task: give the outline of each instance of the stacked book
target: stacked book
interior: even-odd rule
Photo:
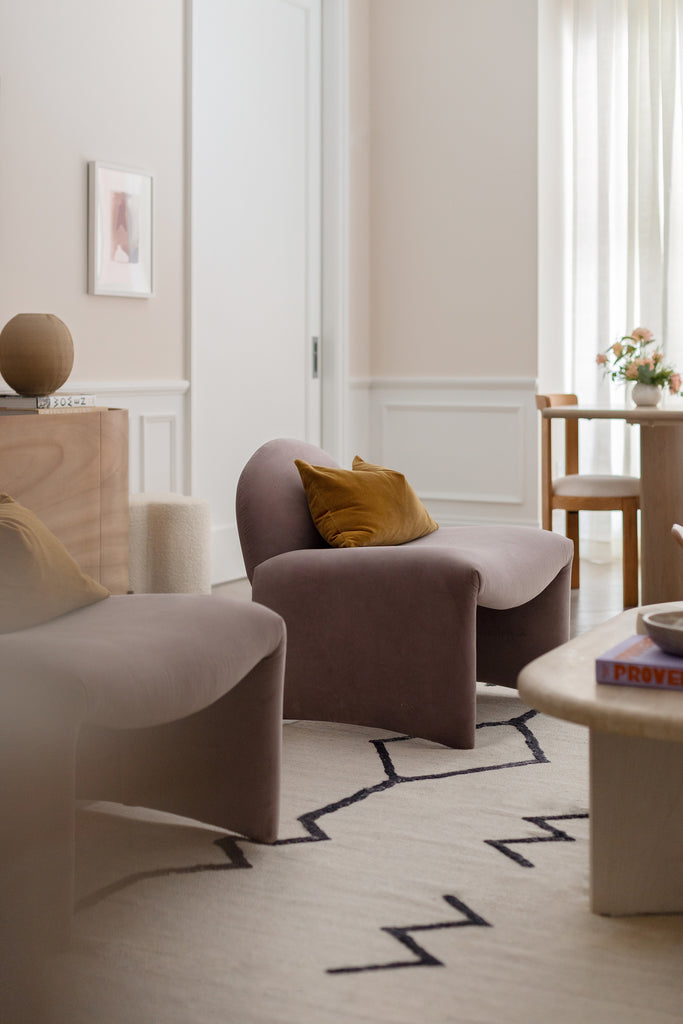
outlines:
[[[683,658],[663,651],[649,636],[634,635],[618,644],[596,659],[596,681],[600,683],[673,691],[683,691]]]
[[[49,395],[32,397],[19,395],[14,393],[0,394],[0,415],[15,414],[19,415],[87,411],[99,411],[94,395],[82,394],[62,394],[54,393]]]

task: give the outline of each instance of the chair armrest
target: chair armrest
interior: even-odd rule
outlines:
[[[471,747],[474,742],[477,596],[480,577],[462,556],[451,549],[422,551],[408,544],[400,547],[289,551],[258,565],[253,580],[253,598],[281,614],[288,628],[285,685],[285,717],[341,722],[354,722],[423,736],[452,746]]]
[[[255,570],[252,587],[253,599],[261,603],[261,596],[279,594],[290,603],[316,605],[320,599],[337,602],[342,599],[383,601],[388,605],[430,608],[438,607],[446,597],[467,607],[476,600],[480,584],[480,576],[467,553],[447,548],[427,548],[407,544],[398,546],[295,550],[278,555],[260,564]],[[262,602],[272,606],[269,600]]]

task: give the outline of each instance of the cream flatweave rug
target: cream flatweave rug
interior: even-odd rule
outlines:
[[[57,1024],[444,1024],[570,1024],[679,1024],[683,1018],[683,920],[680,916],[598,917],[588,909],[587,731],[536,713],[523,705],[513,690],[479,687],[477,747],[460,752],[377,729],[302,722],[285,725],[280,841],[271,848],[154,812],[97,804],[79,811],[78,909],[72,948],[56,959],[52,1015]]]

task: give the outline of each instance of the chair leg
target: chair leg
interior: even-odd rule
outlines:
[[[3,832],[0,849],[0,991],[2,985],[6,954],[13,949],[29,957],[65,947],[69,939],[73,905],[74,879],[74,793],[76,744],[85,701],[78,692],[69,693],[67,686],[55,686],[51,693],[48,679],[13,679],[11,670],[3,680],[0,737],[0,814]],[[2,1012],[2,996],[0,992],[0,1020],[10,1020]]]
[[[104,787],[104,798],[169,812],[242,834],[259,842],[272,843],[277,837],[279,814],[282,706],[285,648],[284,639],[274,653],[262,659],[240,682],[212,704],[186,717],[160,726],[126,730],[115,730],[90,726],[85,734],[90,746],[101,745],[110,750],[113,741],[119,748],[120,785],[118,798]],[[89,749],[83,742],[79,754],[82,758],[81,769],[90,769],[94,779],[82,778],[79,795],[97,799],[98,791],[87,787],[100,785],[94,761],[86,761]]]
[[[516,688],[518,674],[526,664],[567,641],[570,633],[570,566],[566,565],[544,591],[525,604],[509,609],[491,609],[481,606],[477,607],[477,679],[481,682],[493,683]]]
[[[625,499],[623,504],[622,543],[623,604],[625,608],[638,606],[639,591],[638,570],[638,542],[637,519],[638,503],[636,499]]]
[[[400,732],[459,749],[471,749],[476,743],[476,684],[477,596],[471,562],[465,550],[445,559],[435,547],[426,559],[421,545],[405,545],[397,561],[398,549],[375,548],[372,559],[340,557],[333,584],[319,567],[318,551],[303,551],[301,559],[271,558],[260,564],[253,578],[253,600],[278,612],[287,624],[287,650],[284,695],[284,718],[351,723]],[[401,580],[411,579],[411,587],[400,585]],[[490,640],[499,651],[499,640]]]
[[[566,535],[568,539],[572,540],[574,547],[574,555],[572,564],[571,583],[571,589],[578,589],[580,585],[579,554],[579,513],[576,511],[566,511]]]

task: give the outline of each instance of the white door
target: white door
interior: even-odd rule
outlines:
[[[244,575],[234,513],[236,483],[243,466],[257,446],[274,437],[295,437],[320,443],[320,385],[313,348],[320,333],[321,71],[320,0],[194,0],[192,7],[191,206],[191,467],[193,494],[209,500],[212,516],[212,574],[214,583]]]

